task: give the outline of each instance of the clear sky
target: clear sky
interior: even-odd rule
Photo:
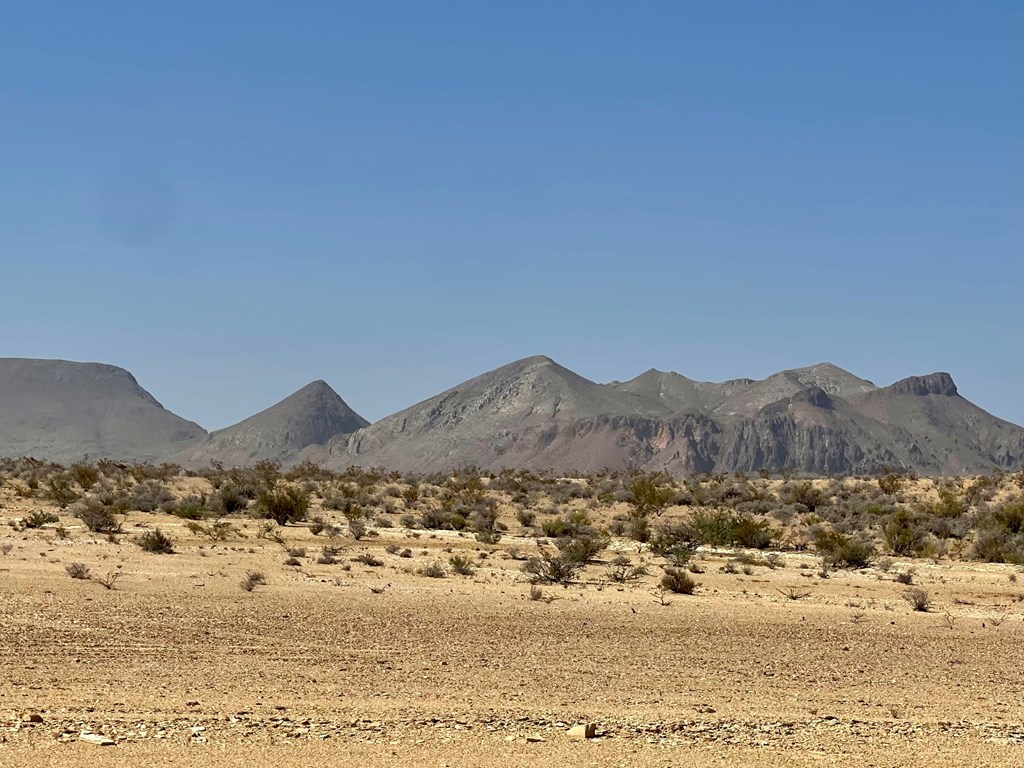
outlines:
[[[358,411],[373,420],[514,359],[544,353],[593,380],[627,379],[652,366],[707,380],[754,376],[827,360],[883,385],[912,374],[949,370],[967,397],[1001,417],[1024,424],[1024,317],[1022,313],[1022,4],[1017,0],[806,0],[529,1],[54,3],[5,3],[0,19],[0,355],[100,361],[126,366],[167,407],[210,428],[223,427],[269,405],[313,379],[324,378]]]

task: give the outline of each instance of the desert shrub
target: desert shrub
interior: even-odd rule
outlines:
[[[86,496],[74,505],[73,512],[79,518],[89,531],[100,533],[116,533],[121,531],[122,521],[111,506],[105,504],[97,498]]]
[[[555,543],[560,553],[572,560],[585,564],[599,554],[609,543],[608,537],[596,532],[587,532],[572,536],[559,538]]]
[[[736,546],[759,549],[766,549],[772,547],[773,541],[769,523],[763,520],[759,520],[749,515],[737,514],[732,517],[732,540]]]
[[[175,495],[158,480],[149,479],[139,483],[133,488],[128,500],[129,508],[138,510],[142,512],[153,512],[158,510],[169,511],[175,507]]]
[[[910,585],[913,583],[914,573],[913,569],[908,569],[908,570],[897,572],[894,578],[897,583],[906,585]]]
[[[265,491],[257,497],[255,508],[256,516],[265,519],[272,519],[279,525],[283,525],[289,522],[300,522],[305,519],[310,503],[308,493],[296,486],[290,485]]]
[[[147,552],[158,554],[171,554],[174,552],[173,541],[165,534],[159,528],[144,532],[144,533],[135,539],[135,543],[142,549]]]
[[[348,521],[349,532],[353,539],[357,541],[361,540],[366,533],[368,528],[366,521],[360,518],[355,518]]]
[[[303,547],[293,547],[288,549],[288,556],[295,558],[305,558],[307,555],[307,550]]]
[[[383,561],[378,558],[369,552],[365,552],[351,559],[354,561],[372,567],[378,567],[384,565]]]
[[[420,527],[430,530],[436,530],[449,529],[451,526],[451,521],[452,513],[444,509],[426,508],[422,513],[418,522]]]
[[[625,583],[637,580],[648,573],[647,567],[642,563],[634,565],[629,558],[622,555],[618,555],[611,561],[608,573],[609,580],[615,583]]]
[[[962,515],[967,511],[967,506],[963,499],[960,498],[955,489],[947,485],[938,488],[937,492],[939,497],[938,501],[930,506],[931,513],[937,516],[947,518],[954,518]]]
[[[225,541],[238,532],[229,522],[222,520],[218,520],[206,525],[194,520],[190,520],[185,524],[187,529],[196,534],[208,537],[213,541]]]
[[[992,521],[998,527],[1004,530],[1009,534],[1015,535],[1024,532],[1024,502],[1018,501],[1005,504],[995,510],[992,514]]]
[[[903,483],[904,479],[901,475],[894,473],[890,473],[876,480],[881,491],[887,495],[892,496],[896,495]]]
[[[35,510],[26,517],[21,520],[22,527],[29,529],[35,529],[40,528],[49,523],[55,523],[59,521],[58,515],[42,510]]]
[[[888,548],[893,554],[904,556],[919,553],[924,546],[926,539],[926,532],[918,524],[910,512],[905,509],[900,509],[894,513],[882,527],[883,537]]]
[[[573,560],[562,553],[545,548],[540,548],[538,555],[529,558],[522,566],[523,571],[532,577],[535,582],[556,583],[570,583],[585,565],[585,563]]]
[[[712,546],[737,546],[762,549],[771,547],[773,542],[769,523],[747,514],[725,510],[699,510],[692,515],[689,524],[688,536],[693,541]]]
[[[114,590],[117,582],[122,575],[122,572],[117,570],[111,570],[104,576],[93,576],[92,580],[108,590]]]
[[[447,573],[441,563],[433,562],[419,569],[416,573],[429,578],[447,578]]]
[[[811,480],[789,483],[782,491],[782,500],[787,504],[801,504],[813,513],[818,507],[823,506],[827,501],[824,495],[819,489],[815,488]]]
[[[659,583],[662,588],[671,592],[678,594],[692,595],[698,585],[686,570],[680,568],[666,567]]]
[[[516,511],[516,520],[524,527],[531,527],[534,523],[536,519],[536,513],[532,510],[525,508],[521,508]]]
[[[266,584],[266,578],[263,573],[256,571],[248,571],[242,581],[241,586],[243,590],[250,592],[254,590],[256,586]]]
[[[475,567],[471,558],[465,555],[458,555],[454,555],[449,559],[449,563],[456,574],[467,576],[472,576]]]
[[[904,592],[903,597],[910,605],[914,611],[925,612],[929,612],[931,605],[931,599],[929,593],[925,590],[921,588],[914,588]]]
[[[65,474],[53,474],[47,480],[47,484],[46,497],[58,505],[59,508],[64,509],[79,499],[79,494],[73,489],[71,477]]]
[[[478,541],[488,544],[497,544],[501,537],[501,527],[498,521],[497,504],[491,499],[486,499],[478,503],[472,514],[472,524]]]
[[[302,564],[301,560],[295,557],[289,556],[284,562],[284,566],[295,567],[300,567]]]
[[[631,517],[625,523],[623,533],[629,538],[640,543],[644,543],[648,542],[651,536],[651,527],[648,517]]]
[[[85,491],[89,490],[100,480],[100,471],[93,465],[83,462],[73,463],[69,469],[69,473],[75,482]]]
[[[860,537],[854,538],[835,531],[819,528],[812,533],[817,551],[822,555],[824,564],[833,567],[843,567],[855,569],[867,568],[874,559],[875,553],[874,544],[866,538]]]
[[[91,573],[90,568],[84,564],[79,562],[73,562],[65,567],[65,571],[72,579],[81,580],[86,580],[90,579]]]
[[[985,527],[978,530],[972,549],[973,558],[987,562],[1024,564],[1024,535],[1011,536],[1005,529],[998,527]]]
[[[247,508],[251,496],[247,494],[242,487],[234,483],[227,483],[222,485],[212,497],[210,501],[210,506],[214,511],[225,514],[232,514],[243,511]]]
[[[632,506],[631,517],[645,518],[652,515],[660,516],[675,497],[677,491],[671,486],[670,481],[663,473],[653,473],[651,474],[638,474],[631,481],[629,487],[629,502]]]
[[[649,545],[652,552],[669,560],[672,565],[679,567],[685,566],[690,560],[698,544],[691,539],[692,533],[691,528],[682,522],[672,524],[663,524],[657,528],[649,540]]]
[[[545,537],[556,538],[566,535],[568,530],[568,525],[564,519],[560,516],[556,516],[541,521],[541,529]]]
[[[205,494],[194,495],[194,494],[181,499],[173,511],[174,515],[180,518],[193,521],[204,519],[207,505],[207,498]]]

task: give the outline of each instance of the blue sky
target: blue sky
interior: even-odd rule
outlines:
[[[754,376],[828,360],[883,385],[912,374],[949,370],[965,396],[1003,418],[1024,424],[1024,318],[1022,314],[1022,5],[1012,1],[602,2],[375,2],[357,3],[9,3],[0,13],[0,227],[2,355],[103,361],[127,367],[166,407],[215,429],[268,406],[312,379],[324,378],[359,412],[373,420],[513,359],[544,353],[595,381],[629,378],[652,366],[707,380]]]

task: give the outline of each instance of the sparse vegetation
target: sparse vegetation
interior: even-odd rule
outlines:
[[[304,521],[310,505],[308,493],[294,484],[265,491],[258,496],[255,503],[255,513],[258,517],[275,521],[279,525]]]
[[[77,562],[73,562],[66,566],[65,569],[66,573],[73,579],[80,580],[89,580],[91,577],[91,569],[83,563]]]
[[[266,583],[266,578],[264,574],[258,571],[247,571],[247,572],[241,583],[241,586],[244,591],[251,592],[255,589],[256,586],[263,585]]]
[[[452,570],[459,575],[470,576],[474,573],[475,565],[470,557],[463,555],[453,555],[449,560]]]
[[[928,612],[931,607],[931,599],[928,591],[921,588],[914,588],[904,591],[903,596],[904,600],[911,606],[914,611],[921,612]]]
[[[158,528],[145,532],[135,539],[135,543],[142,549],[147,552],[157,554],[174,554],[174,547],[172,539]]]
[[[692,595],[698,585],[686,570],[669,566],[665,568],[659,583],[662,588],[676,594]]]

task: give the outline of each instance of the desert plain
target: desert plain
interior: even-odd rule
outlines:
[[[259,535],[263,521],[235,516],[228,539],[212,541],[172,514],[129,512],[114,537],[90,532],[67,509],[42,528],[20,530],[10,526],[44,502],[0,491],[0,765],[6,768],[81,766],[542,765],[685,766],[1019,766],[1024,764],[1024,627],[1021,620],[1021,566],[959,559],[890,558],[884,567],[823,571],[814,551],[781,551],[768,567],[765,553],[701,546],[692,559],[697,587],[690,596],[657,590],[661,567],[644,546],[618,536],[568,585],[531,583],[521,566],[538,545],[512,518],[498,543],[481,543],[470,532],[382,526],[358,540],[344,534],[329,541],[300,523],[276,528],[284,543]],[[138,534],[158,528],[174,540],[174,554],[147,553],[134,543]],[[896,576],[907,571],[932,600],[928,611],[913,611]],[[608,577],[616,556],[647,567],[647,573],[619,584]],[[314,506],[311,513],[344,529],[340,512]],[[449,564],[458,554],[474,564],[461,576]],[[327,544],[335,548],[334,564],[316,562]],[[72,563],[84,564],[92,578],[71,578]],[[242,587],[249,573],[260,573],[265,583]],[[202,481],[181,477],[179,493]],[[570,729],[592,725],[590,739]]]

